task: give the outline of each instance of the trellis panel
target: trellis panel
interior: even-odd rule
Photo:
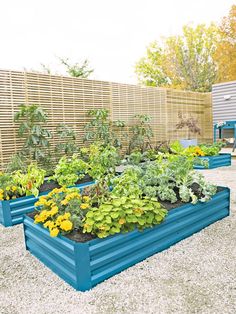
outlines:
[[[175,126],[178,119],[178,112],[181,111],[198,118],[202,132],[198,139],[201,141],[208,141],[212,139],[212,128],[211,93],[196,93],[160,88],[148,87],[99,81],[26,72],[0,70],[0,165],[2,169],[8,162],[11,156],[22,148],[23,141],[18,137],[17,132],[18,125],[13,120],[13,116],[17,112],[19,104],[39,104],[46,110],[49,116],[47,127],[53,134],[51,151],[59,141],[56,135],[56,128],[60,122],[72,126],[76,132],[78,144],[82,146],[82,140],[84,133],[84,126],[89,120],[87,114],[88,110],[92,109],[107,108],[110,112],[110,116],[112,120],[123,120],[127,123],[126,132],[135,123],[134,114],[149,114],[152,118],[151,124],[154,132],[154,137],[153,142],[165,140],[171,140],[186,136],[186,130],[175,131]]]

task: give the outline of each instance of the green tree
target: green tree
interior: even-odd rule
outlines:
[[[60,62],[65,66],[68,74],[73,77],[87,78],[91,75],[90,74],[94,72],[94,70],[89,68],[89,63],[87,59],[82,62],[84,63],[78,63],[72,64],[70,63],[68,58],[59,58]]]
[[[171,36],[164,39],[162,43],[154,42],[147,49],[147,55],[138,62],[136,66],[136,71],[139,81],[145,85],[170,87],[203,92],[211,90],[211,85],[216,81],[217,67],[213,57],[216,50],[218,39],[217,27],[213,24],[208,27],[202,23],[195,28],[187,25],[183,27],[183,34],[178,36]]]

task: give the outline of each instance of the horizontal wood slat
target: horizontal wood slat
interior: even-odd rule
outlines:
[[[64,123],[69,125],[74,128],[78,138],[78,144],[82,145],[83,128],[88,121],[87,113],[89,109],[107,108],[110,112],[110,116],[112,120],[123,120],[130,126],[135,123],[134,115],[139,113],[151,115],[152,119],[151,124],[154,131],[154,141],[171,140],[187,136],[186,130],[175,130],[175,126],[178,120],[178,112],[181,111],[198,118],[202,132],[198,139],[201,141],[208,141],[212,140],[212,118],[211,93],[199,93],[160,88],[146,87],[108,82],[50,75],[26,72],[0,70],[0,167],[3,168],[8,162],[12,154],[16,153],[22,146],[22,140],[17,137],[17,125],[13,120],[13,116],[17,112],[19,104],[39,104],[46,110],[49,116],[47,128],[53,132],[54,136],[52,140],[52,150],[58,142],[58,138],[55,135],[56,128],[59,123]]]

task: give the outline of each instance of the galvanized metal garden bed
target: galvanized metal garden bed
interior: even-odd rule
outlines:
[[[26,250],[28,250],[49,268],[77,290],[82,291],[89,290],[97,284],[156,253],[164,250],[215,222],[229,215],[230,199],[230,189],[224,188],[213,197],[212,200],[206,203],[188,204],[172,209],[163,223],[152,228],[145,229],[143,232],[135,231],[124,234],[119,234],[103,239],[94,239],[84,243],[75,242],[62,235],[55,238],[50,237],[48,230],[39,225],[34,223],[33,219],[25,215],[24,220],[24,229]]]
[[[215,156],[211,156],[197,157],[200,158],[202,160],[207,160],[209,165],[208,167],[207,167],[203,165],[194,165],[194,169],[211,169],[226,166],[230,166],[231,164],[231,154],[227,153],[222,153],[220,154]]]
[[[14,200],[5,201],[0,201],[0,223],[6,227],[12,226],[23,222],[23,215],[31,212],[34,211],[34,205],[40,196],[48,194],[51,191],[47,191],[39,194],[39,197],[34,197],[33,195],[29,196],[20,197]],[[87,182],[85,183],[76,185],[76,187],[81,188],[82,188],[89,185],[95,183],[93,182]]]

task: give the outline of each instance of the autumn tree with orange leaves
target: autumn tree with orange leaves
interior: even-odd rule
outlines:
[[[228,16],[223,18],[222,22],[219,28],[219,32],[220,38],[215,54],[214,58],[218,68],[217,71],[217,77],[216,81],[218,82],[231,81],[236,80],[236,5],[233,5],[230,11]]]

